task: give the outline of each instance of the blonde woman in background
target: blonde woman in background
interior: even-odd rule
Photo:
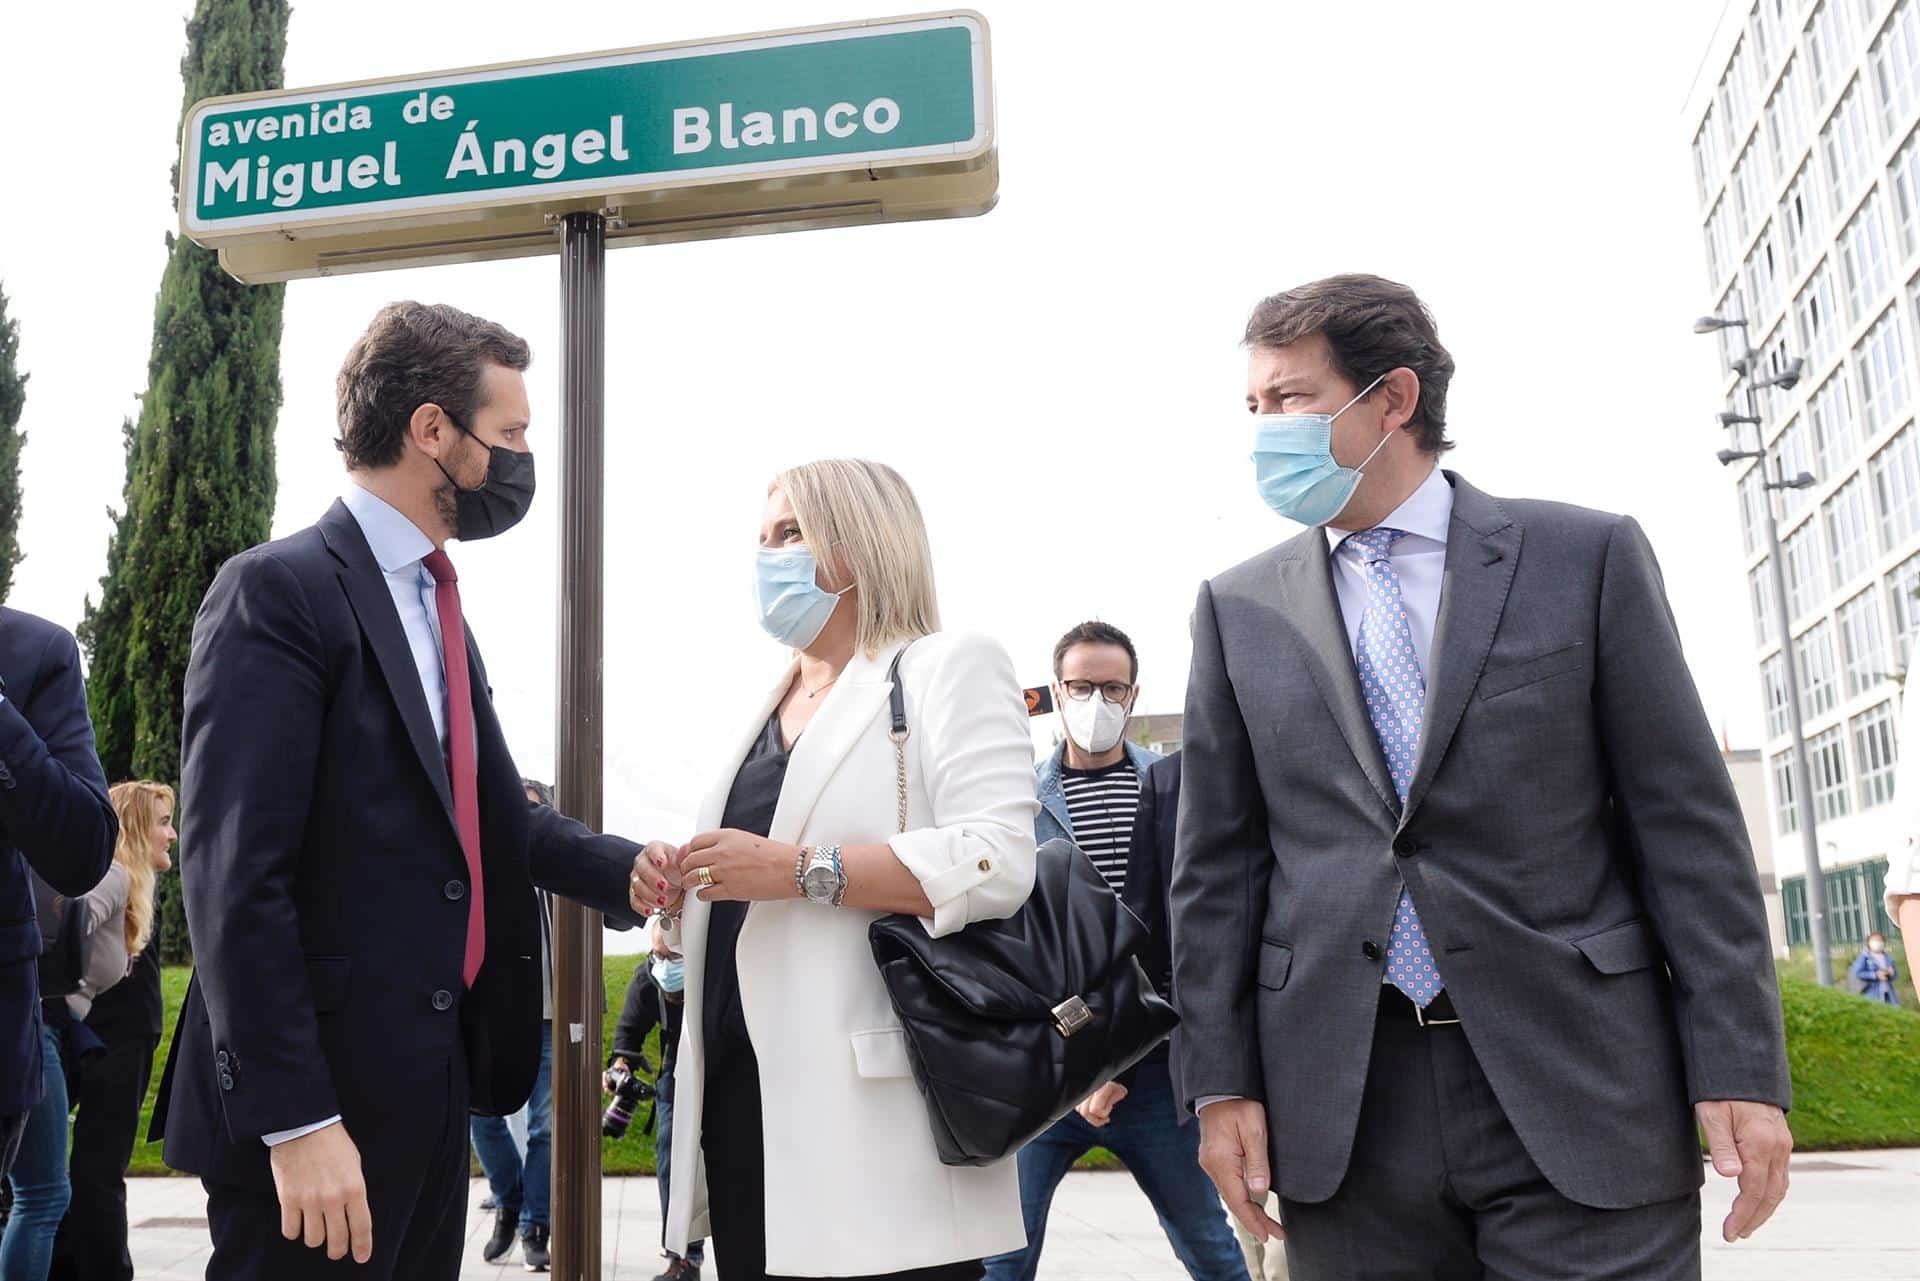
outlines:
[[[868,946],[868,925],[884,913],[912,913],[937,937],[1016,912],[1030,896],[1035,873],[1033,754],[1020,687],[1006,653],[992,640],[940,631],[928,538],[916,500],[898,473],[874,463],[830,460],[782,472],[768,491],[756,552],[761,626],[793,656],[751,719],[699,817],[700,832],[650,884],[635,880],[635,910],[667,910],[666,946],[685,956],[684,1020],[676,1063],[667,1248],[684,1257],[690,1240],[711,1236],[721,1281],[793,1276],[958,1281],[982,1276],[981,1258],[1019,1247],[1025,1239],[1014,1163],[959,1169],[940,1163],[901,1029]],[[899,672],[909,729],[903,814],[888,712],[891,664],[905,649]],[[737,685],[738,673],[706,673],[717,686]]]
[[[121,828],[109,881],[125,880],[125,899],[120,911],[89,935],[81,994],[67,998],[70,1010],[105,1047],[78,1064],[73,1102],[77,1107],[69,1166],[71,1202],[55,1244],[51,1281],[126,1281],[134,1276],[128,1244],[125,1180],[163,1022],[156,899],[158,878],[172,867],[174,793],[168,786],[147,780],[117,783],[109,792]]]

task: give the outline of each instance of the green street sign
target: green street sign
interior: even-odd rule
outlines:
[[[251,281],[552,251],[550,224],[562,212],[606,212],[611,245],[984,212],[997,190],[986,22],[975,12],[955,12],[412,76],[358,84],[203,100],[190,109],[183,128],[179,202],[183,234],[220,252],[230,272]]]

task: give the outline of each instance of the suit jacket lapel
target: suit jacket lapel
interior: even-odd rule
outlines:
[[[336,501],[318,523],[324,539],[341,564],[340,578],[359,623],[372,648],[388,690],[395,701],[420,764],[425,769],[443,805],[449,823],[457,827],[447,769],[414,659],[385,579],[358,524],[343,502]]]
[[[1402,820],[1403,826],[1422,800],[1450,744],[1486,662],[1516,570],[1523,531],[1495,501],[1450,472],[1446,474],[1455,489],[1442,591],[1433,644],[1422,743]]]
[[[803,830],[827,782],[880,711],[887,705],[892,687],[886,676],[897,646],[872,659],[856,654],[795,746],[770,832],[771,839],[792,844]]]
[[[1324,531],[1312,528],[1288,544],[1279,565],[1282,615],[1293,623],[1308,647],[1310,675],[1368,780],[1390,811],[1399,812],[1398,796],[1364,700],[1347,631],[1335,591]]]

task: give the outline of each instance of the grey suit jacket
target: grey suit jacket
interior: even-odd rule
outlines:
[[[1617,1209],[1687,1196],[1703,1177],[1690,1102],[1725,1098],[1790,1103],[1781,1014],[1757,874],[1732,785],[1686,666],[1651,548],[1633,519],[1544,502],[1495,500],[1448,472],[1455,494],[1421,750],[1405,808],[1399,802],[1363,700],[1321,530],[1312,530],[1205,583],[1198,596],[1172,900],[1174,956],[1187,1101],[1222,1093],[1266,1101],[1278,1191],[1302,1203],[1327,1200],[1345,1179],[1368,1066],[1389,928],[1403,882],[1410,892],[1466,1035],[1522,1143],[1556,1189],[1580,1204]]]

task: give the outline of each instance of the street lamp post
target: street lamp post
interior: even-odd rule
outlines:
[[[1717,457],[1723,466],[1751,458],[1761,470],[1764,497],[1763,510],[1773,600],[1779,629],[1793,751],[1792,776],[1797,803],[1805,866],[1810,940],[1818,984],[1831,987],[1834,980],[1828,931],[1826,886],[1820,856],[1810,765],[1806,743],[1799,676],[1792,649],[1787,587],[1774,498],[1774,491],[1807,488],[1817,482],[1807,472],[1788,479],[1778,453],[1767,446],[1760,411],[1759,390],[1774,387],[1789,389],[1797,383],[1804,362],[1796,357],[1782,373],[1763,379],[1758,376],[1759,354],[1749,347],[1735,367],[1744,386],[1748,414],[1722,413],[1719,421],[1729,429],[1750,423],[1756,436],[1753,450],[1722,450]],[[1746,320],[1704,316],[1694,323],[1694,333],[1709,333],[1728,328],[1746,329]]]

